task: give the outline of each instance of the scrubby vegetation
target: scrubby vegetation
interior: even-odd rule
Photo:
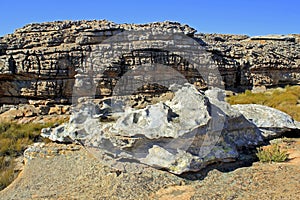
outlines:
[[[51,126],[51,124],[42,124],[32,123],[28,124],[6,123],[2,123],[4,124],[0,124],[0,156],[16,156],[20,155],[25,148],[30,144],[38,140],[41,129],[47,127]]]
[[[19,124],[15,122],[10,123],[6,122],[0,123],[0,190],[4,188],[11,183],[16,175],[14,171],[15,166],[14,159],[18,156],[22,155],[27,146],[35,142],[43,140],[39,136],[42,128],[54,126],[54,124],[61,123],[64,121],[58,121],[60,122],[39,123],[35,123]]]
[[[245,93],[239,94],[235,96],[228,97],[227,100],[230,104],[259,104],[269,106],[275,108],[284,112],[292,116],[295,120],[300,121],[300,86],[287,86],[283,89],[281,88],[269,90],[263,93],[254,93],[248,90]]]
[[[10,157],[0,156],[0,190],[1,190],[10,184],[14,179],[15,175],[14,170],[15,164],[12,158]]]
[[[261,162],[283,162],[287,160],[288,156],[288,155],[287,151],[280,146],[281,145],[276,144],[272,144],[272,145],[264,147],[261,147],[256,150],[258,151],[256,154],[258,158]]]

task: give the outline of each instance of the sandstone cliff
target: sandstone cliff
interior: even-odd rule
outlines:
[[[0,38],[0,104],[13,104],[26,103],[30,100],[51,100],[57,103],[67,104],[71,102],[75,79],[77,71],[84,68],[84,63],[90,52],[95,50],[94,46],[120,33],[130,30],[137,30],[154,29],[153,33],[172,30],[178,33],[182,33],[193,39],[210,53],[214,62],[218,67],[227,89],[250,89],[261,86],[270,87],[289,84],[299,84],[300,76],[300,54],[299,35],[251,37],[240,35],[196,34],[196,30],[188,26],[173,22],[152,23],[143,25],[127,24],[117,24],[103,20],[101,21],[62,21],[37,24],[30,24],[17,30],[13,33]],[[143,41],[138,42],[140,48],[127,52],[123,49],[121,58],[113,58],[108,54],[105,65],[107,69],[98,82],[96,95],[103,96],[108,96],[112,94],[112,90],[121,76],[129,69],[141,63],[153,63],[157,62],[175,68],[191,82],[204,88],[205,84],[200,74],[191,68],[188,62],[181,56],[173,52],[166,51],[158,41],[151,39],[148,46],[155,46],[156,48],[147,48]]]
[[[208,51],[213,53],[217,62],[218,62],[220,71],[224,79],[226,86],[231,88],[239,87],[251,89],[261,86],[268,87],[274,87],[292,84],[299,84],[300,76],[299,70],[300,62],[300,47],[299,43],[300,35],[274,35],[251,37],[244,35],[205,34],[198,34],[194,37],[199,37],[209,44]]]

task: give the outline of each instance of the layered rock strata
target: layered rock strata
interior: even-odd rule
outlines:
[[[112,55],[103,55],[101,76],[97,81],[95,96],[100,97],[110,96],[121,77],[135,67],[146,64],[158,64],[170,67],[178,72],[189,82],[203,89],[209,85],[205,79],[205,72],[196,69],[189,57],[195,59],[195,55],[182,54],[181,48],[191,49],[191,47],[199,46],[206,51],[205,55],[209,55],[213,65],[217,66],[224,83],[226,89],[238,90],[251,89],[255,87],[272,87],[289,84],[299,84],[300,77],[299,64],[299,35],[251,37],[240,35],[205,34],[196,34],[196,30],[188,26],[173,22],[152,23],[143,25],[127,24],[117,24],[104,20],[96,21],[86,21],[62,21],[28,25],[17,30],[13,33],[0,38],[0,104],[13,104],[26,103],[30,100],[40,100],[50,99],[60,104],[72,103],[72,99],[76,74],[87,70],[85,63],[96,50],[107,48],[108,44],[117,48],[120,54]],[[137,38],[133,34],[131,44],[114,43],[113,38],[127,31],[139,31],[143,33],[150,30],[152,35],[140,34]],[[177,49],[166,49],[167,42],[163,42],[155,37],[163,32],[174,36],[170,41],[170,37],[165,37],[164,41],[178,42]],[[155,85],[141,86],[141,92],[156,93],[162,90]],[[188,37],[196,43],[186,43],[184,37]]]

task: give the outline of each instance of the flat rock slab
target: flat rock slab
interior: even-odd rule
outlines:
[[[255,104],[241,104],[237,105],[233,105],[232,107],[244,115],[247,119],[255,124],[262,132],[263,136],[267,139],[275,138],[280,136],[281,135],[285,132],[292,130],[300,129],[300,124],[287,114],[279,110],[266,106]]]

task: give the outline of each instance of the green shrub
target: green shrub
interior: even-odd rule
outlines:
[[[272,145],[267,147],[263,147],[257,148],[257,152],[258,151],[256,154],[260,162],[283,162],[287,160],[288,156],[288,155],[287,151],[282,149],[278,144],[272,144]]]
[[[17,156],[21,154],[22,154],[26,147],[34,142],[38,141],[43,139],[40,136],[40,132],[42,128],[49,127],[53,126],[54,123],[43,123],[45,124],[35,123],[20,124],[14,123],[4,123],[0,124],[0,156],[5,156],[3,155],[12,156]]]
[[[59,120],[58,122],[44,123],[43,124],[39,123],[34,123],[18,124],[14,122],[8,123],[9,122],[0,123],[0,190],[1,190],[10,184],[14,179],[16,175],[14,171],[15,163],[13,162],[14,158],[18,156],[23,154],[23,152],[27,147],[29,145],[35,142],[40,140],[44,141],[40,136],[41,129],[46,127],[50,127],[57,123],[64,123],[67,119],[64,120]]]

